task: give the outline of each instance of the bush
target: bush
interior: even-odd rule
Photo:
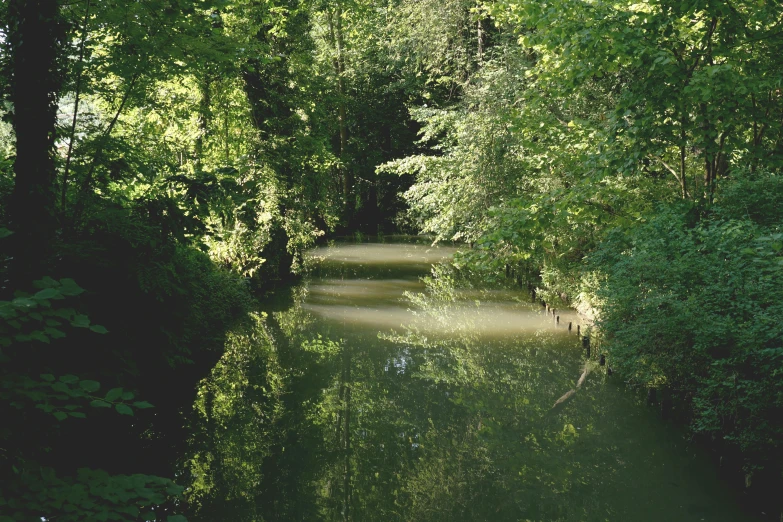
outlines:
[[[650,221],[629,231],[615,231],[591,258],[592,267],[605,277],[597,296],[601,299],[600,323],[613,363],[632,383],[667,387],[691,408],[691,430],[742,452],[747,470],[772,462],[777,469],[783,462],[783,332],[783,270],[780,198],[783,193],[780,178],[769,176],[753,179],[743,178],[732,182],[721,191],[722,199],[708,211],[686,204],[663,206]]]

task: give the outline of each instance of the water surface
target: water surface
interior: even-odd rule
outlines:
[[[262,315],[230,337],[226,354],[200,388],[192,428],[191,452],[186,463],[193,520],[226,521],[317,520],[402,521],[742,521],[750,518],[739,510],[734,493],[717,480],[710,460],[635,396],[596,364],[572,397],[554,408],[555,401],[576,386],[586,364],[575,331],[568,332],[567,323],[580,324],[576,313],[559,310],[560,324],[523,291],[464,287],[454,273],[441,267],[435,282],[427,286],[420,280],[455,249],[416,243],[338,244],[311,252],[321,263],[311,278],[292,290],[294,299],[284,310]]]

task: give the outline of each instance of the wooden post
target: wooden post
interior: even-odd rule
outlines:
[[[568,331],[571,332],[572,328],[572,322],[569,322],[568,325]]]
[[[580,329],[580,325],[577,325],[577,335],[580,336],[581,334]]]
[[[585,336],[582,339],[582,344],[586,351],[586,357],[589,358],[591,354],[590,349],[590,341],[589,337]]]
[[[601,366],[605,366],[606,362],[605,355],[603,354],[601,354],[599,360],[599,365]]]
[[[560,315],[556,316],[556,324],[558,324],[559,326],[560,317],[558,316]]]

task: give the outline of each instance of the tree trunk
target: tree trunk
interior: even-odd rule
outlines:
[[[345,160],[348,136],[346,117],[345,96],[346,92],[344,75],[345,71],[344,54],[344,39],[342,29],[342,9],[339,2],[334,12],[329,11],[328,18],[331,39],[335,54],[333,65],[337,80],[338,104],[338,120],[340,143],[339,158]],[[353,213],[353,179],[349,169],[343,166],[343,195],[345,203],[345,211],[346,219],[350,219]]]
[[[12,121],[16,137],[15,182],[7,207],[10,227],[15,233],[12,237],[11,287],[29,287],[31,281],[44,275],[45,262],[50,254],[56,228],[56,178],[54,152],[57,104],[62,78],[57,66],[57,58],[64,36],[64,25],[60,18],[58,2],[54,0],[9,0],[9,29],[8,38],[11,51],[11,99],[14,109]]]
[[[198,120],[198,134],[195,141],[195,171],[200,174],[203,169],[204,141],[208,133],[211,116],[210,110],[211,106],[211,98],[210,94],[211,88],[211,81],[209,76],[206,72],[200,82],[200,94]]]

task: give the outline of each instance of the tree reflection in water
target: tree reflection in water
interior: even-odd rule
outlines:
[[[225,356],[201,385],[192,418],[191,452],[184,465],[190,477],[191,520],[213,521],[335,520],[380,521],[469,521],[702,520],[747,520],[716,480],[708,460],[686,446],[679,434],[638,404],[633,395],[612,383],[599,371],[592,373],[571,400],[553,409],[553,404],[564,392],[575,387],[584,364],[577,339],[549,321],[536,306],[520,302],[514,292],[465,288],[446,266],[435,270],[425,289],[400,255],[392,264],[326,263],[319,277],[294,289],[294,304],[284,311],[258,316],[230,337]],[[406,323],[392,328],[374,312],[389,308]],[[520,319],[514,324],[498,327],[502,314]]]

